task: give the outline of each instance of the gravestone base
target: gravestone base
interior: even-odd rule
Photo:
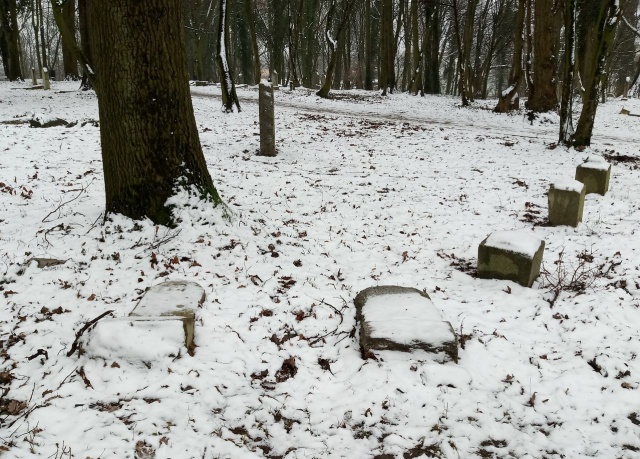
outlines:
[[[525,287],[531,287],[535,279],[539,276],[545,242],[523,231],[503,231],[493,233],[480,243],[478,250],[478,278],[511,280]]]
[[[433,354],[441,361],[458,361],[458,344],[457,337],[450,323],[444,321],[426,293],[414,288],[394,286],[379,286],[365,289],[358,294],[354,300],[357,320],[360,325],[360,344],[364,355],[383,350],[409,352],[420,350]]]
[[[608,192],[611,173],[611,165],[602,159],[589,158],[589,160],[577,167],[576,172],[575,179],[585,184],[586,194],[596,193],[604,196]]]
[[[551,184],[548,195],[549,220],[552,226],[567,226],[576,227],[582,221],[586,188],[583,183],[576,180],[568,180],[564,181],[559,181]]]

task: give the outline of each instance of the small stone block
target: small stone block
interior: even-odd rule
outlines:
[[[549,220],[552,226],[569,226],[576,227],[582,221],[586,187],[582,182],[575,180],[564,180],[555,182],[550,185],[548,196]]]
[[[458,361],[458,344],[457,337],[450,323],[444,321],[426,293],[414,288],[394,286],[379,286],[365,289],[358,294],[354,300],[357,320],[360,325],[360,342],[364,355],[376,350],[391,350],[407,352],[420,350],[435,354],[442,360]]]
[[[529,288],[539,275],[545,245],[543,241],[525,231],[502,231],[493,233],[479,244],[478,255],[478,278],[510,280]]]
[[[130,314],[131,317],[142,317],[148,319],[155,317],[175,317],[182,320],[185,334],[185,345],[190,351],[193,345],[195,318],[195,311],[205,300],[206,296],[203,288],[198,283],[183,281],[170,281],[150,287]]]
[[[611,165],[599,157],[597,158],[590,158],[584,163],[577,167],[576,172],[575,179],[585,184],[586,194],[597,193],[595,194],[605,195],[609,188],[609,185],[611,173]]]

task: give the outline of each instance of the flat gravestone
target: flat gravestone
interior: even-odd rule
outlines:
[[[82,349],[85,354],[92,358],[101,358],[108,362],[115,361],[124,361],[134,364],[144,363],[149,369],[156,362],[161,363],[164,359],[176,357],[185,354],[185,335],[182,321],[172,317],[122,317],[99,320],[89,334],[83,337]]]
[[[356,317],[360,325],[360,343],[364,354],[378,350],[388,350],[408,352],[420,350],[436,354],[443,360],[458,361],[458,343],[456,335],[450,323],[444,321],[426,293],[414,288],[394,286],[379,286],[365,289],[355,297]]]
[[[582,221],[586,188],[582,182],[570,179],[566,179],[557,181],[551,184],[548,195],[549,220],[552,226],[569,226],[576,227]]]
[[[535,279],[539,276],[545,242],[525,231],[499,231],[491,234],[479,245],[478,254],[478,278],[510,280],[526,287],[531,287]]]
[[[182,281],[170,281],[150,287],[130,314],[132,318],[136,317],[151,320],[155,318],[170,318],[182,320],[184,332],[184,343],[188,350],[193,349],[193,344],[195,317],[195,311],[204,301],[206,296],[203,288],[198,283]]]
[[[595,194],[605,195],[609,188],[609,185],[611,173],[611,165],[600,157],[593,156],[588,158],[586,162],[578,166],[576,170],[575,179],[585,184],[586,194],[597,193]]]

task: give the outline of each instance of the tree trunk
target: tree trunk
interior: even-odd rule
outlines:
[[[134,219],[148,218],[159,224],[172,224],[171,210],[166,201],[180,189],[192,191],[216,204],[222,203],[207,170],[198,135],[188,83],[184,35],[180,2],[169,0],[112,0],[92,2],[89,14],[89,22],[92,33],[91,42],[97,78],[95,87],[98,97],[107,213],[120,213]]]
[[[527,101],[527,108],[535,112],[545,112],[557,109],[557,67],[556,62],[557,24],[556,13],[554,6],[555,0],[535,0],[534,16],[533,53],[533,85],[535,89]]]
[[[10,81],[23,80],[20,58],[19,33],[19,29],[17,19],[17,9],[16,0],[0,0],[0,23],[1,37],[4,41],[3,46],[3,62],[5,65],[6,76]]]
[[[585,90],[583,101],[583,106],[573,139],[574,146],[589,146],[591,139],[598,101],[598,92],[604,72],[606,58],[612,44],[616,28],[620,18],[620,11],[617,0],[599,0],[599,5],[593,5],[592,0],[579,0],[580,10],[579,19],[582,23],[580,29],[594,31],[588,37],[585,49],[589,50],[584,62],[582,79]]]
[[[88,0],[78,0],[78,14],[79,22],[80,42],[81,40],[80,48],[89,63],[93,62],[91,45],[90,40],[89,17],[89,7]],[[91,71],[83,64],[82,73],[82,77],[81,90],[88,90],[92,89],[92,85],[90,77]]]
[[[517,101],[519,97],[518,93],[519,85],[522,75],[522,56],[524,41],[524,27],[525,5],[525,0],[518,0],[518,6],[514,35],[514,47],[512,63],[508,83],[509,87],[500,94],[498,103],[494,110],[495,112],[504,113],[518,108],[519,103]]]
[[[220,0],[219,6],[218,27],[218,37],[216,59],[221,82],[221,87],[223,107],[225,112],[232,112],[234,103],[236,106],[239,113],[241,109],[235,89],[235,85],[232,77],[228,61],[228,46],[229,42],[228,13],[229,9],[227,4],[228,0]]]
[[[255,15],[253,9],[252,0],[244,0],[245,6],[245,12],[250,36],[253,59],[253,84],[257,84],[260,82],[261,74],[261,68],[259,51],[256,31],[255,22]]]
[[[371,0],[364,0],[365,7],[364,32],[364,90],[373,90],[373,58],[372,56],[373,52],[372,39]]]
[[[563,70],[562,93],[560,112],[559,144],[570,145],[572,136],[574,132],[573,125],[573,88],[575,65],[574,53],[575,47],[575,0],[565,0],[563,16],[564,24],[564,37],[565,49],[563,59]]]
[[[79,78],[77,61],[73,50],[68,47],[64,40],[62,44],[63,62],[63,67],[65,79],[70,80],[76,80]],[[63,19],[71,35],[75,38],[76,34],[75,7],[75,0],[65,0],[62,9]]]

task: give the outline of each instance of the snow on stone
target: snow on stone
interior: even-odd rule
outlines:
[[[589,156],[585,162],[581,164],[582,167],[591,169],[600,170],[607,170],[610,168],[610,164],[603,158],[599,156],[593,155]]]
[[[553,182],[553,188],[564,191],[570,191],[580,193],[584,187],[584,183],[573,179],[561,178]]]
[[[441,344],[452,340],[451,330],[448,324],[443,322],[438,311],[430,300],[417,293],[408,293],[406,294],[397,294],[379,295],[368,298],[363,309],[362,313],[371,329],[371,338],[385,338],[403,344],[426,340],[434,344]]]
[[[161,316],[184,315],[194,311],[197,307],[204,299],[204,291],[201,286],[195,283],[191,282],[171,281],[153,286],[144,296],[132,312],[131,316]]]
[[[148,320],[136,318],[117,318],[115,319],[104,319],[98,322],[85,339],[83,348],[88,356],[103,359],[109,362],[123,360],[133,363],[152,362],[161,362],[165,359],[185,354],[184,345],[184,334],[182,321],[174,319],[156,320]]]
[[[540,247],[542,240],[530,233],[532,232],[525,230],[518,230],[514,231],[498,231],[490,234],[486,241],[486,245],[488,246],[526,255],[529,257],[533,257]]]

